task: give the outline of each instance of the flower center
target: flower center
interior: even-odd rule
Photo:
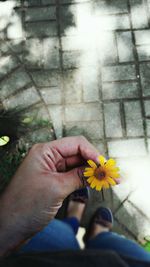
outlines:
[[[102,180],[104,179],[106,174],[105,174],[104,170],[101,169],[101,167],[100,167],[96,168],[96,169],[94,173],[94,175],[97,179]]]

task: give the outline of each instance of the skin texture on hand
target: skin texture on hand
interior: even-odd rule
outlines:
[[[1,256],[12,250],[23,241],[29,238],[48,224],[51,219],[53,219],[61,206],[64,199],[71,193],[84,185],[83,174],[83,167],[88,159],[91,159],[96,162],[99,152],[83,137],[68,137],[53,141],[49,143],[43,143],[34,145],[18,169],[5,191],[1,197],[0,202],[0,254]]]

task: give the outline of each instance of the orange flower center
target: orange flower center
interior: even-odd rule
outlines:
[[[99,180],[103,180],[105,178],[106,174],[102,168],[100,167],[96,168],[96,169],[94,173],[94,176]]]

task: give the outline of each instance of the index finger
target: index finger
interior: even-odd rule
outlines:
[[[98,151],[85,137],[81,136],[76,136],[74,137],[67,137],[53,141],[50,143],[49,144],[50,148],[55,148],[64,158],[73,156],[77,155],[81,155],[85,160],[92,159],[92,160],[97,162],[97,157],[99,156],[99,152]]]

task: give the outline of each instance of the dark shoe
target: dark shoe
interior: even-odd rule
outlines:
[[[84,241],[86,244],[86,242],[89,238],[90,234],[91,236],[92,228],[93,224],[98,224],[107,228],[110,230],[112,229],[113,225],[113,216],[111,210],[108,208],[103,207],[99,207],[94,214],[90,221],[88,228],[84,237]]]
[[[108,230],[112,229],[113,223],[113,216],[111,210],[109,208],[101,207],[99,208],[98,208],[94,214],[92,219],[92,223],[96,223],[108,228],[110,229]]]
[[[69,200],[75,201],[77,202],[84,203],[86,204],[89,199],[90,195],[89,193],[89,189],[90,188],[86,187],[75,191],[70,195]]]

